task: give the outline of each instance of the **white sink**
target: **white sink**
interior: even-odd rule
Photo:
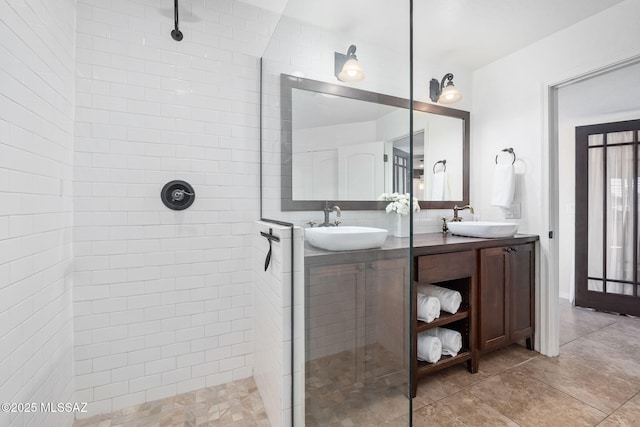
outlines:
[[[500,238],[511,237],[518,231],[518,224],[498,222],[478,221],[459,222],[447,222],[447,226],[451,233],[462,236],[485,238]]]
[[[305,239],[313,246],[323,249],[332,251],[359,250],[377,248],[383,244],[387,235],[387,230],[378,228],[353,226],[339,226],[335,227],[317,227],[305,229]]]

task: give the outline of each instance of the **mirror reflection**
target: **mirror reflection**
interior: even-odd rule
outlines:
[[[422,202],[421,207],[446,208],[455,203],[465,203],[468,198],[468,169],[468,112],[430,104],[414,103],[413,124],[413,138],[409,138],[408,100],[368,92],[336,85],[283,76],[283,132],[291,138],[285,138],[283,153],[290,153],[290,157],[283,155],[283,182],[288,182],[285,178],[290,173],[290,189],[283,183],[283,210],[294,210],[297,202],[322,201],[326,200],[364,202],[350,205],[352,209],[372,209],[365,202],[374,202],[381,193],[405,193],[409,191],[409,180],[413,179],[414,195]],[[411,142],[413,146],[413,175],[409,163]],[[285,125],[290,126],[289,134]]]

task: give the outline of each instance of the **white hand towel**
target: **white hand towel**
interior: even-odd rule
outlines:
[[[430,297],[420,293],[418,293],[417,298],[417,318],[422,321],[429,323],[431,322],[440,316],[440,309],[441,311],[440,301],[435,297]]]
[[[440,339],[442,346],[442,355],[456,356],[462,347],[462,336],[460,332],[445,328],[441,328],[438,327],[425,331],[427,335],[436,337]]]
[[[428,296],[436,297],[439,299],[442,310],[452,314],[455,314],[458,310],[462,301],[462,295],[457,291],[429,284],[425,285],[419,285],[418,292]]]
[[[448,179],[448,175],[446,171],[440,171],[433,174],[432,188],[431,199],[429,200],[436,201],[441,201],[450,200],[449,187]]]
[[[423,333],[419,333],[417,340],[417,359],[424,361],[431,363],[435,363],[441,358],[442,352],[442,345],[440,339]]]
[[[494,169],[492,197],[491,202],[492,205],[506,208],[510,207],[513,201],[515,188],[515,176],[514,169],[512,164],[497,164]]]

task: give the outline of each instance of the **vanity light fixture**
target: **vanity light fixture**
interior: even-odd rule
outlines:
[[[365,76],[355,54],[356,50],[356,46],[352,45],[348,48],[347,55],[336,52],[334,54],[334,73],[338,80],[346,82],[355,82],[363,80]]]
[[[454,77],[452,73],[447,73],[439,83],[435,78],[430,80],[430,99],[434,102],[445,104],[453,103],[459,101],[462,97],[459,91],[455,87],[452,81]],[[447,81],[446,87],[445,85],[445,81]]]

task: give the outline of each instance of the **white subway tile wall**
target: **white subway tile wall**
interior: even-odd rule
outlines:
[[[169,34],[173,26],[173,3],[150,0],[78,0],[77,39],[74,211],[74,286],[76,386],[78,399],[91,402],[89,416],[251,376],[253,367],[252,235],[253,223],[259,216],[259,59],[277,15],[231,0],[196,0],[180,3],[182,42],[175,42]],[[194,204],[185,211],[171,211],[162,204],[159,193],[164,184],[177,178],[191,183],[197,195]]]
[[[303,421],[305,333],[304,329],[304,237],[302,228],[295,227],[293,242],[294,259],[292,260],[292,243],[291,228],[257,220],[254,226],[253,239],[253,267],[254,287],[253,291],[256,321],[256,326],[253,346],[254,356],[254,378],[261,395],[264,406],[272,426],[291,426],[291,411],[294,410],[294,425],[302,425]],[[259,232],[269,233],[270,231],[281,240],[273,242],[270,263],[265,271],[264,265],[269,246],[268,242]],[[291,395],[291,348],[292,342],[295,347],[293,365],[296,399],[292,404]],[[294,273],[294,296],[295,334],[292,339],[291,311],[292,307],[292,294],[291,281]]]
[[[0,426],[70,425],[73,413],[48,413],[40,410],[40,403],[73,402],[72,325],[71,277],[72,263],[72,235],[73,119],[75,13],[73,0],[61,0],[55,4],[44,0],[21,2],[0,0],[0,316],[0,403],[13,403],[15,412],[0,411]],[[16,405],[35,403],[37,411],[27,413]]]

